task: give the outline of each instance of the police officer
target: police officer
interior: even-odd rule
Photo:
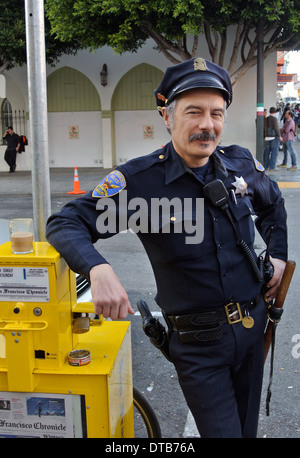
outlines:
[[[256,226],[265,241],[271,236],[269,247],[274,274],[268,285],[267,298],[275,298],[287,257],[286,213],[283,199],[276,183],[270,180],[262,167],[248,150],[235,145],[221,148],[219,144],[227,109],[232,102],[232,87],[226,70],[199,57],[168,68],[155,95],[158,108],[171,135],[171,142],[152,154],[132,160],[113,171],[89,194],[71,202],[58,213],[51,216],[47,226],[47,237],[74,270],[89,278],[96,313],[113,319],[124,318],[133,311],[126,292],[109,264],[93,245],[99,238],[106,238],[128,226],[133,227],[143,244],[151,262],[157,283],[157,302],[162,309],[169,328],[169,351],[179,377],[179,382],[202,437],[256,437],[264,360],[263,338],[266,319],[265,303],[261,294],[263,282],[256,265],[256,255],[254,249],[254,229],[252,216],[256,215]],[[156,202],[171,202],[168,218],[161,207],[158,216]],[[116,224],[108,224],[112,215],[116,215]],[[141,212],[137,214],[137,197]]]

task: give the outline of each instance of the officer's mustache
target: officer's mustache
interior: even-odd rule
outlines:
[[[211,140],[214,141],[217,139],[217,135],[213,132],[209,132],[205,131],[204,132],[196,133],[190,135],[189,138],[189,142],[191,142],[197,140],[203,141],[207,141]]]

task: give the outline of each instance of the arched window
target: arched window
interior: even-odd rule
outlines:
[[[7,127],[12,126],[13,126],[13,117],[12,108],[10,103],[8,99],[5,99],[2,105],[2,113],[3,127],[4,131]]]
[[[9,126],[13,125],[13,117],[12,108],[10,103],[8,99],[4,99],[4,100],[1,106],[1,130],[2,128],[1,137],[1,144],[4,144],[4,141],[2,137],[5,131]]]
[[[19,135],[27,135],[27,130],[26,113],[24,109],[15,110],[13,111],[11,104],[8,99],[4,99],[1,106],[1,129],[2,127],[1,140],[3,135],[8,126],[12,126],[14,131]],[[2,143],[3,145],[3,140]]]

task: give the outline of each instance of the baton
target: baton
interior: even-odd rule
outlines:
[[[271,310],[274,314],[276,316],[280,317],[283,311],[283,306],[294,272],[296,265],[295,261],[288,260],[286,264],[284,272],[279,286],[274,305],[272,305]],[[269,318],[267,328],[265,332],[264,346],[265,350],[265,360],[266,360],[270,346],[272,341],[273,329],[277,323],[276,319]]]

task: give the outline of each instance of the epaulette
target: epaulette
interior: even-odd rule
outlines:
[[[168,159],[169,155],[168,147],[166,146],[162,148],[157,150],[150,154],[136,158],[130,160],[118,168],[121,170],[124,169],[128,174],[133,175],[140,172],[145,170],[160,162],[164,162]]]
[[[218,147],[217,150],[220,154],[221,152],[221,157],[225,156],[229,159],[238,159],[236,160],[245,159],[249,161],[249,159],[252,163],[254,162],[255,167],[258,171],[262,172],[265,170],[263,166],[252,154],[249,149],[242,147],[238,145],[229,145],[231,146],[223,147]]]
[[[225,146],[219,146],[217,149],[218,152],[227,157],[236,158],[249,158],[251,154],[249,150],[246,148],[234,144],[229,146],[223,147]]]

